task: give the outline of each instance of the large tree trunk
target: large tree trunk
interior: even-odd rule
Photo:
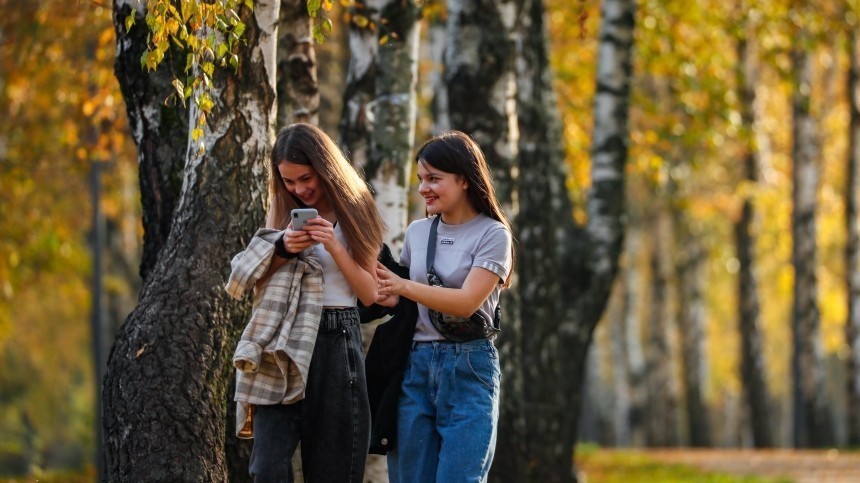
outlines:
[[[860,193],[860,34],[856,28],[852,28],[849,33],[849,46],[850,66],[847,89],[849,96],[850,122],[849,141],[849,150],[846,169],[846,229],[847,233],[846,252],[846,290],[848,297],[848,318],[846,322],[846,342],[849,348],[846,364],[847,382],[848,446],[860,446],[860,210],[858,210],[858,193]]]
[[[176,46],[171,46],[164,60],[154,72],[143,72],[141,65],[141,56],[145,50],[148,32],[146,28],[144,8],[139,2],[131,0],[115,0],[114,5],[114,23],[116,27],[117,45],[115,72],[126,106],[131,133],[138,148],[139,177],[144,239],[140,268],[140,276],[146,280],[156,263],[169,234],[174,210],[178,204],[189,134],[188,109],[180,101],[165,102],[175,91],[171,84],[173,72],[181,72],[184,67],[185,57]],[[127,33],[122,22],[136,8],[136,27]]]
[[[312,25],[305,0],[280,0],[279,39],[277,46],[277,125],[279,129],[295,122],[302,122],[317,125],[319,121],[319,109],[320,101],[316,57],[313,38],[311,31]]]
[[[247,29],[244,35],[248,46],[240,50],[240,72],[222,68],[215,74],[213,96],[215,104],[204,130],[205,153],[199,154],[196,143],[188,143],[182,187],[169,234],[145,283],[138,304],[118,334],[110,358],[104,387],[106,472],[109,481],[228,481],[224,438],[235,430],[227,422],[228,383],[232,370],[230,359],[250,306],[230,301],[223,289],[232,256],[241,249],[264,219],[266,154],[274,135],[275,109],[274,65],[278,2],[257,2],[254,12],[244,7],[240,12]],[[115,19],[120,47],[135,40],[128,38],[121,26],[128,5],[117,3]],[[137,105],[136,90],[127,84],[123,89],[130,104]],[[136,80],[136,76],[120,78],[121,85]],[[142,19],[132,28],[146,28]],[[196,109],[191,108],[190,119],[196,119]]]
[[[492,172],[497,196],[507,214],[515,224],[518,208],[513,202],[517,189],[516,170],[516,113],[513,108],[516,85],[514,81],[514,44],[511,37],[514,26],[514,8],[511,0],[496,2],[485,0],[448,0],[444,56],[444,87],[434,99],[434,109],[438,116],[437,127],[457,129],[467,133],[481,146]],[[518,390],[520,386],[517,341],[520,334],[517,289],[520,279],[516,277],[513,287],[503,293],[501,301],[503,309],[502,334],[496,343],[499,350],[501,369],[505,376],[502,381],[498,454],[492,467],[492,479],[521,479],[524,471],[521,407]],[[518,261],[516,269],[520,278],[522,263]]]
[[[385,240],[397,254],[401,248],[407,220],[407,198],[413,165],[412,156],[415,140],[415,125],[417,108],[416,91],[418,71],[418,52],[420,32],[420,7],[411,1],[392,1],[385,2],[381,12],[385,28],[379,34],[388,36],[384,44],[380,38],[375,73],[375,90],[372,106],[371,146],[369,160],[364,168],[368,179],[374,188],[377,205],[388,227]]]
[[[792,360],[794,416],[794,446],[799,447],[820,447],[831,445],[834,439],[825,384],[822,341],[820,331],[820,315],[817,299],[818,293],[816,271],[817,262],[816,223],[817,195],[820,173],[818,143],[815,120],[810,111],[813,63],[806,44],[809,40],[807,33],[802,30],[797,37],[797,42],[792,54],[795,83],[792,98],[793,124],[793,144],[792,149],[793,167],[792,260],[795,273],[792,325],[793,347]]]
[[[629,101],[635,3],[629,0],[605,0],[602,5],[591,171],[592,186],[588,202],[588,221],[585,229],[573,225],[569,210],[562,209],[568,200],[564,186],[563,168],[551,154],[560,145],[538,142],[528,146],[535,150],[548,149],[544,156],[531,158],[532,164],[520,163],[520,214],[519,218],[521,297],[529,303],[522,306],[522,321],[528,321],[528,330],[522,330],[524,395],[528,473],[531,481],[574,481],[576,472],[571,462],[582,403],[582,390],[586,359],[592,333],[604,310],[617,272],[623,234],[624,196],[624,168],[627,158],[627,117]],[[551,90],[546,75],[529,95],[539,97]],[[536,1],[530,9],[532,22],[542,21],[542,5]],[[544,134],[551,140],[554,133],[550,124],[544,124]],[[524,220],[544,220],[526,229]],[[538,57],[543,67],[548,64],[545,54]],[[547,220],[546,213],[559,215]],[[528,95],[520,91],[520,99]]]
[[[735,225],[736,253],[740,264],[738,278],[738,317],[741,348],[741,362],[740,373],[751,425],[754,446],[759,448],[774,446],[771,424],[771,405],[767,379],[760,320],[761,316],[756,273],[756,239],[755,232],[757,216],[751,195],[746,195],[743,200],[742,211]],[[743,181],[754,187],[758,182],[760,168],[758,151],[753,140],[757,130],[755,101],[758,76],[758,62],[745,34],[739,41],[737,46],[738,62],[737,74],[740,106],[743,131]]]

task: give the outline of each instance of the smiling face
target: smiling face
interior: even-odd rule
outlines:
[[[327,211],[329,207],[324,186],[317,171],[311,165],[304,165],[287,162],[282,162],[276,166],[287,191],[294,196],[302,203],[308,207],[316,208],[320,211]]]
[[[424,199],[428,213],[433,214],[447,214],[472,210],[467,197],[467,182],[459,175],[442,171],[434,167],[422,159],[418,164],[419,192]]]

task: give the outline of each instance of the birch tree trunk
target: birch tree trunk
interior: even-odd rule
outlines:
[[[413,151],[415,143],[415,125],[417,108],[416,89],[418,70],[418,52],[420,33],[420,6],[410,0],[405,1],[389,0],[381,9],[380,35],[375,72],[375,90],[372,104],[371,149],[365,172],[375,191],[376,203],[388,227],[385,240],[397,255],[401,251],[408,212],[407,199],[413,164]]]
[[[603,0],[601,10],[601,24],[599,34],[593,140],[591,151],[591,187],[587,209],[588,219],[585,228],[573,227],[567,232],[558,271],[566,276],[561,281],[563,299],[568,303],[558,319],[542,321],[528,321],[530,329],[535,324],[558,324],[554,337],[558,339],[557,345],[551,345],[549,340],[534,361],[543,372],[542,377],[554,385],[547,399],[556,397],[557,404],[544,413],[536,414],[530,413],[529,430],[544,432],[543,443],[529,439],[529,456],[534,480],[544,482],[575,481],[576,468],[571,465],[582,402],[582,387],[587,353],[593,331],[604,310],[617,272],[624,231],[623,218],[625,214],[624,174],[627,157],[629,96],[632,67],[633,30],[635,22],[635,2],[631,0]]]
[[[275,132],[275,41],[279,2],[255,2],[255,11],[244,8],[239,12],[246,27],[247,48],[239,50],[241,68],[238,73],[226,68],[217,71],[213,80],[213,107],[202,135],[207,151],[200,155],[196,143],[187,143],[181,190],[169,234],[144,285],[137,305],[116,337],[104,383],[106,475],[109,481],[228,481],[224,438],[235,430],[227,423],[228,382],[232,373],[230,358],[250,307],[228,299],[223,287],[229,272],[229,262],[262,223],[267,194],[265,184],[266,153]],[[117,2],[115,7],[119,49],[136,40],[127,37],[121,22],[131,4]],[[128,103],[137,105],[134,76],[119,78]],[[196,120],[196,109],[192,108],[186,123]],[[146,22],[140,21],[132,28],[143,29]]]
[[[636,222],[637,227],[627,231],[624,248],[627,265],[623,273],[624,295],[623,338],[624,356],[622,360],[628,374],[627,391],[629,395],[629,408],[626,410],[629,440],[620,440],[621,445],[643,446],[646,441],[645,428],[646,400],[647,394],[645,385],[646,375],[646,366],[642,341],[642,319],[638,309],[643,303],[642,291],[643,279],[640,260],[642,248],[642,230]]]
[[[312,23],[307,10],[307,2],[303,0],[281,0],[279,20],[279,38],[277,46],[277,125],[278,129],[296,122],[319,124],[319,109],[320,101],[316,57],[312,32]]]
[[[860,446],[860,213],[857,196],[860,191],[860,37],[855,24],[849,33],[849,51],[850,63],[847,90],[849,94],[850,123],[849,134],[849,149],[846,170],[846,229],[847,233],[846,252],[846,290],[848,297],[848,319],[846,323],[846,342],[849,348],[846,371],[847,377],[848,446]]]
[[[369,157],[372,116],[370,103],[375,94],[375,78],[376,60],[379,40],[376,32],[366,24],[359,22],[358,18],[367,19],[373,22],[379,22],[379,17],[371,12],[380,12],[384,0],[370,0],[355,2],[348,35],[349,60],[345,90],[343,96],[343,110],[339,127],[338,144],[354,165],[363,168],[367,164]]]
[[[793,133],[792,157],[793,165],[792,261],[795,273],[792,326],[793,348],[792,358],[794,417],[794,446],[799,447],[822,447],[832,444],[834,439],[826,390],[820,329],[820,314],[817,301],[818,291],[815,269],[817,265],[816,220],[817,196],[820,173],[818,143],[815,120],[810,111],[813,63],[806,44],[809,40],[807,31],[802,31],[797,36],[798,40],[792,53],[794,76],[794,90],[792,95]]]
[[[680,233],[677,239],[682,240],[683,245],[678,247],[680,259],[676,265],[677,292],[678,292],[677,320],[681,337],[681,345],[680,350],[686,418],[688,445],[695,447],[709,447],[711,439],[708,408],[705,400],[704,391],[708,370],[707,359],[706,305],[703,295],[705,286],[707,255],[700,239],[691,229],[685,219],[683,213],[677,212],[675,220],[676,232]]]
[[[757,216],[752,195],[746,195],[743,200],[741,215],[735,225],[735,235],[736,251],[739,262],[738,285],[738,316],[741,347],[741,362],[740,373],[751,426],[754,446],[758,448],[770,447],[774,445],[771,423],[772,409],[768,387],[761,328],[761,317],[757,278],[756,234]],[[743,179],[753,190],[758,182],[760,168],[758,150],[754,141],[757,129],[755,104],[758,79],[758,63],[747,35],[743,34],[737,45],[739,103],[741,112],[743,144]]]
[[[676,446],[680,444],[679,428],[680,428],[677,385],[674,375],[674,356],[677,352],[673,347],[671,333],[674,326],[671,307],[671,255],[674,245],[671,241],[674,235],[668,215],[663,207],[658,207],[652,218],[654,219],[650,251],[650,275],[651,279],[650,310],[648,326],[646,358],[646,378],[648,391],[647,420],[647,445],[657,447]]]

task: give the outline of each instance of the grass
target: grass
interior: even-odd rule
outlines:
[[[610,452],[601,451],[596,445],[582,445],[577,448],[576,458],[582,483],[746,483],[791,483],[792,479],[733,475],[703,471],[687,465],[661,463],[643,454],[632,451],[627,452],[615,450]]]

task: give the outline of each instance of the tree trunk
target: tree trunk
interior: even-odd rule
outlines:
[[[236,304],[223,291],[231,257],[241,250],[263,220],[267,193],[265,185],[266,155],[274,135],[275,114],[274,57],[279,3],[259,3],[254,12],[244,7],[240,12],[246,27],[247,48],[240,49],[240,70],[219,69],[214,76],[213,107],[201,138],[207,149],[202,155],[189,140],[182,186],[170,232],[145,283],[137,306],[117,336],[110,358],[104,387],[106,472],[108,481],[228,481],[224,436],[233,434],[235,426],[227,426],[228,382],[232,373],[230,358],[248,314],[249,303]],[[135,42],[126,36],[122,25],[124,5],[117,5],[118,46]],[[130,83],[136,76],[119,78],[128,103],[136,105],[136,91]],[[139,21],[134,28],[143,29],[146,23]],[[191,108],[190,119],[196,119],[196,109]]]
[[[448,106],[451,128],[460,130],[470,135],[482,148],[492,172],[497,196],[511,219],[516,217],[511,201],[515,189],[516,131],[514,60],[514,47],[511,36],[514,25],[514,0],[447,0],[447,44],[445,52],[445,79],[449,102]]]
[[[794,443],[796,447],[824,447],[832,444],[834,439],[825,384],[820,325],[820,314],[817,301],[818,290],[815,270],[817,265],[816,221],[817,193],[820,175],[818,144],[815,121],[810,111],[813,62],[805,44],[808,40],[807,34],[802,30],[792,54],[795,83],[792,96],[793,128],[792,158],[794,167],[792,176],[793,190],[792,234],[793,238],[792,258],[795,274],[792,326],[793,346],[792,362],[794,415]]]
[[[743,200],[741,215],[735,225],[736,253],[739,261],[738,288],[738,315],[741,352],[741,364],[740,371],[752,432],[754,446],[758,448],[770,447],[774,445],[771,423],[772,409],[768,387],[761,329],[761,316],[756,273],[756,242],[755,229],[758,222],[752,195],[746,195]],[[757,130],[755,101],[755,91],[758,81],[758,62],[751,50],[750,42],[745,36],[740,39],[737,47],[738,61],[738,88],[742,123],[743,165],[743,180],[753,189],[758,182],[760,167],[758,149],[753,141]]]
[[[277,123],[278,129],[296,122],[319,124],[319,109],[320,101],[316,57],[312,32],[312,23],[307,10],[307,2],[303,0],[280,0],[279,39],[277,46]]]
[[[146,27],[144,7],[139,2],[131,0],[115,0],[114,5],[114,23],[116,27],[117,45],[115,72],[125,103],[131,132],[138,149],[139,177],[144,239],[140,265],[140,275],[145,281],[153,269],[170,231],[174,210],[179,200],[189,132],[188,109],[178,101],[164,102],[176,92],[171,84],[174,72],[183,72],[185,56],[176,46],[171,46],[162,63],[152,72],[143,72],[140,59],[145,50],[148,31]],[[124,19],[137,8],[135,27],[127,33],[123,25]]]
[[[646,367],[642,339],[642,319],[639,310],[643,303],[641,292],[643,284],[642,270],[640,265],[642,229],[638,226],[633,229],[628,229],[625,241],[625,255],[627,264],[623,273],[624,295],[624,313],[622,324],[624,356],[622,360],[628,375],[626,390],[629,394],[629,407],[626,412],[629,437],[627,441],[621,440],[621,445],[644,446],[646,442],[646,401],[647,395],[645,383],[646,379]]]
[[[379,41],[375,30],[355,19],[362,18],[378,23],[379,19],[377,12],[381,10],[384,0],[371,0],[355,2],[348,35],[349,59],[346,84],[343,99],[343,110],[339,127],[338,143],[353,165],[363,168],[368,162],[370,154],[370,135],[372,128],[372,107],[370,103],[375,95],[375,87],[378,45]]]
[[[433,101],[437,127],[457,129],[467,133],[481,146],[492,173],[497,197],[513,223],[517,234],[522,232],[516,225],[518,207],[513,203],[517,193],[516,142],[516,113],[514,107],[514,45],[512,38],[515,11],[511,0],[496,2],[485,0],[448,0],[444,55],[444,85]],[[517,275],[511,288],[503,292],[501,302],[503,309],[502,333],[497,342],[502,373],[506,375],[502,380],[498,448],[491,472],[493,481],[522,478],[525,468],[522,432],[524,425],[521,412],[518,338],[520,334],[520,317],[517,291],[522,275],[522,261],[517,261]],[[523,253],[519,246],[518,257]]]
[[[374,187],[377,205],[388,227],[385,239],[395,253],[400,253],[407,220],[407,199],[413,164],[413,151],[415,143],[415,125],[417,108],[416,89],[418,70],[418,52],[420,32],[420,7],[411,1],[391,1],[386,3],[381,11],[380,44],[378,48],[375,75],[375,90],[372,105],[373,118],[370,155],[368,162],[364,168],[368,179]]]
[[[541,374],[540,382],[530,380],[528,385],[533,391],[532,400],[537,402],[538,384],[543,384],[545,411],[529,411],[527,443],[531,480],[545,482],[576,481],[576,471],[571,460],[578,431],[578,418],[582,408],[582,389],[587,354],[593,331],[605,308],[617,271],[623,236],[623,217],[625,213],[624,173],[627,156],[628,128],[627,124],[632,63],[633,31],[635,20],[635,3],[630,0],[604,0],[602,4],[602,19],[599,35],[593,141],[591,152],[591,189],[588,200],[588,220],[584,230],[576,226],[570,227],[564,235],[556,268],[561,276],[562,298],[565,302],[561,312],[550,319],[528,320],[529,330],[523,333],[544,338],[523,345],[539,349],[528,356],[524,348],[524,368]],[[531,168],[523,166],[524,173]]]
[[[650,303],[650,315],[648,325],[646,360],[646,375],[648,399],[647,412],[647,442],[649,446],[663,447],[668,446],[678,446],[680,442],[678,413],[678,394],[674,368],[676,351],[672,343],[671,331],[674,327],[670,308],[671,300],[671,252],[673,248],[674,230],[664,209],[660,207],[653,217],[653,224],[650,259],[651,290]]]
[[[689,445],[695,447],[709,447],[711,441],[708,409],[704,399],[704,385],[707,379],[707,362],[706,303],[703,296],[705,284],[705,270],[707,263],[707,255],[698,236],[692,232],[682,213],[677,211],[675,220],[676,232],[681,234],[678,238],[684,244],[678,248],[680,260],[677,266],[678,315],[677,320],[680,330],[683,385]]]
[[[860,35],[854,25],[849,34],[849,50],[850,64],[847,89],[849,96],[850,122],[849,139],[849,150],[846,169],[846,229],[847,233],[846,252],[846,290],[848,297],[848,318],[846,322],[846,342],[849,348],[846,368],[847,376],[848,446],[860,446],[860,215],[857,196],[860,191]]]

